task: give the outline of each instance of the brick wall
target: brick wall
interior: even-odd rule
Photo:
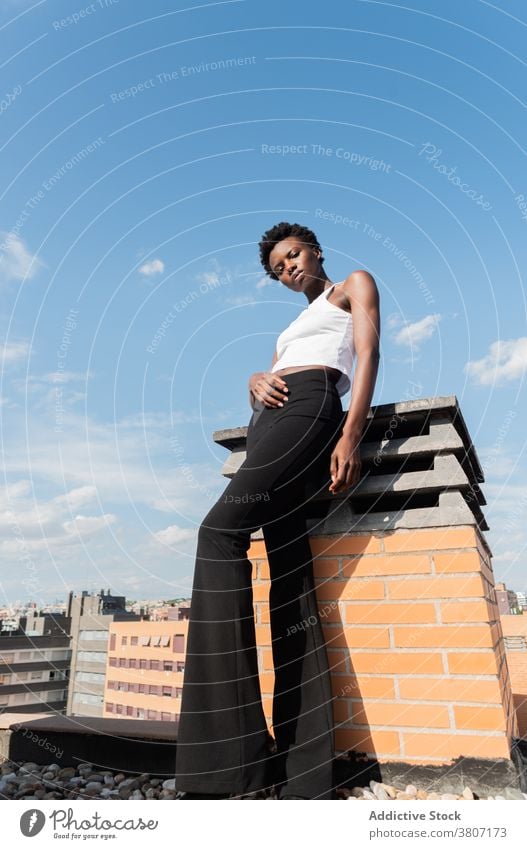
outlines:
[[[475,526],[462,526],[310,537],[317,593],[332,675],[336,746],[338,754],[352,749],[384,761],[443,764],[457,757],[508,758],[511,736],[518,733],[500,620],[497,609],[490,555],[483,536]],[[274,679],[268,597],[269,569],[263,540],[253,540],[248,554],[253,564],[253,587],[260,674],[264,711],[272,731],[272,696]]]

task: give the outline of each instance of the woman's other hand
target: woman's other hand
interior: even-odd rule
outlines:
[[[269,372],[257,372],[252,374],[249,380],[249,389],[253,396],[267,407],[277,408],[284,405],[283,401],[287,401],[287,395],[288,391],[286,382],[275,373]]]
[[[359,446],[359,441],[349,436],[342,436],[336,444],[331,456],[330,465],[330,474],[332,481],[329,487],[329,491],[334,494],[344,491],[358,482],[361,475],[361,462]]]

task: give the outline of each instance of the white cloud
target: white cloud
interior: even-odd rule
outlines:
[[[491,344],[487,355],[480,359],[467,362],[464,367],[464,371],[480,385],[498,385],[513,381],[522,377],[527,366],[527,337],[521,337],[517,339],[497,340]]]
[[[273,280],[269,277],[268,276],[264,276],[257,281],[256,285],[256,289],[261,289],[268,286],[273,285],[271,284],[278,282]]]
[[[78,514],[72,517],[71,510],[96,502],[96,492],[95,487],[87,486],[73,489],[68,492],[54,498],[37,500],[31,481],[24,479],[9,485],[0,504],[0,528],[2,540],[0,544],[0,551],[6,559],[23,561],[29,552],[43,552],[50,553],[66,546],[77,545],[83,540],[93,536],[117,520],[114,514],[92,515]]]
[[[105,514],[101,516],[92,516],[76,515],[72,521],[68,521],[63,524],[64,528],[69,535],[78,535],[84,537],[90,536],[105,528],[110,524],[114,524],[117,520],[115,515],[111,514]]]
[[[10,342],[0,346],[0,362],[3,366],[15,363],[26,358],[29,351],[29,344],[26,342]]]
[[[93,583],[126,592],[128,579],[133,576],[135,586],[151,597],[186,594],[191,583],[198,524],[227,483],[221,472],[224,459],[224,448],[210,449],[210,422],[218,422],[216,413],[210,418],[198,410],[134,411],[119,419],[94,420],[87,409],[75,409],[65,402],[59,435],[54,431],[55,389],[65,395],[74,384],[52,386],[53,373],[31,377],[31,390],[22,409],[10,413],[4,427],[4,486],[0,491],[0,558],[5,565],[3,587],[9,598],[64,597],[68,589],[90,589]]]
[[[53,491],[59,487],[62,507],[64,498],[72,504],[67,519],[91,497],[99,499],[103,510],[119,508],[134,510],[134,526],[143,511],[178,514],[191,521],[195,521],[226,483],[221,474],[222,457],[214,461],[210,457],[194,460],[187,455],[196,455],[196,429],[189,429],[188,423],[203,424],[205,417],[198,415],[149,412],[129,415],[115,422],[97,422],[69,407],[64,408],[59,438],[53,430],[54,407],[41,407],[42,414],[30,416],[25,424],[25,413],[20,414],[19,425],[11,415],[9,432],[4,434],[5,456],[5,474],[8,481],[31,479],[32,487],[45,485]],[[173,440],[175,433],[180,441],[182,453],[175,450]],[[148,532],[149,518],[145,517],[141,530]]]
[[[73,372],[64,370],[62,371],[51,372],[41,376],[40,378],[36,377],[30,377],[30,380],[33,380],[35,386],[40,382],[47,384],[68,383],[81,381],[85,382],[94,375],[92,372]]]
[[[4,508],[0,515],[0,530],[9,531],[26,536],[40,535],[47,531],[54,533],[65,526],[65,520],[72,518],[71,511],[96,501],[96,489],[92,486],[78,487],[51,499],[45,500],[36,499],[34,489],[30,480],[24,479],[9,486],[6,491],[6,497],[1,499],[0,507]]]
[[[428,315],[419,321],[405,324],[395,335],[394,340],[398,345],[402,345],[416,349],[425,341],[432,337],[436,329],[441,316],[437,313]],[[392,317],[391,325],[394,326],[394,321]]]
[[[31,493],[31,481],[27,479],[23,479],[9,485],[0,488],[0,511],[6,509],[13,501]]]
[[[220,279],[218,273],[214,271],[210,272],[206,270],[205,272],[201,272],[197,275],[197,279],[201,282],[205,283],[210,286],[215,286],[219,284]]]
[[[167,546],[178,545],[190,541],[194,541],[196,537],[197,531],[195,528],[182,528],[176,525],[172,525],[153,534],[154,539],[163,545]]]
[[[97,491],[95,486],[88,485],[81,487],[75,488],[64,494],[56,497],[53,502],[57,505],[66,505],[69,510],[78,509],[82,506],[95,501],[97,496]]]
[[[149,277],[158,274],[163,273],[165,266],[162,260],[158,259],[153,260],[145,263],[139,268],[139,273]]]
[[[254,298],[252,294],[248,293],[249,294],[243,295],[226,297],[224,301],[226,303],[234,305],[246,305],[259,303]]]
[[[4,231],[0,231],[0,282],[21,281],[32,278],[44,263],[35,256],[31,255],[24,243],[16,234]]]
[[[497,479],[507,478],[518,469],[518,453],[512,448],[506,449],[501,446],[490,446],[486,447],[478,448],[478,454],[486,481],[488,482],[490,478]]]
[[[390,330],[401,326],[403,320],[401,317],[400,313],[391,313],[385,320],[385,327]]]
[[[85,402],[86,396],[87,381],[94,375],[90,372],[78,372],[58,371],[41,375],[31,374],[29,376],[11,379],[10,384],[15,393],[22,397],[22,402],[24,406],[31,402],[31,413],[38,416],[52,415],[55,420],[52,425],[58,425],[64,418],[65,412],[73,409],[80,401]],[[77,382],[81,384],[80,390],[73,385]]]

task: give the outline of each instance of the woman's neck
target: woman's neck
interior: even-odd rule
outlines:
[[[334,284],[326,274],[317,277],[313,282],[313,288],[307,289],[304,292],[309,303],[311,303],[322,294],[322,292],[334,285]]]

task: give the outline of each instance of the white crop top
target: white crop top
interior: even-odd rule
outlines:
[[[337,284],[333,284],[316,298],[300,314],[280,335],[277,340],[277,361],[270,371],[275,372],[283,368],[301,365],[323,365],[337,369],[342,372],[336,386],[339,395],[343,396],[351,387],[350,377],[355,353],[353,341],[353,324],[352,315],[328,301],[328,296]]]

